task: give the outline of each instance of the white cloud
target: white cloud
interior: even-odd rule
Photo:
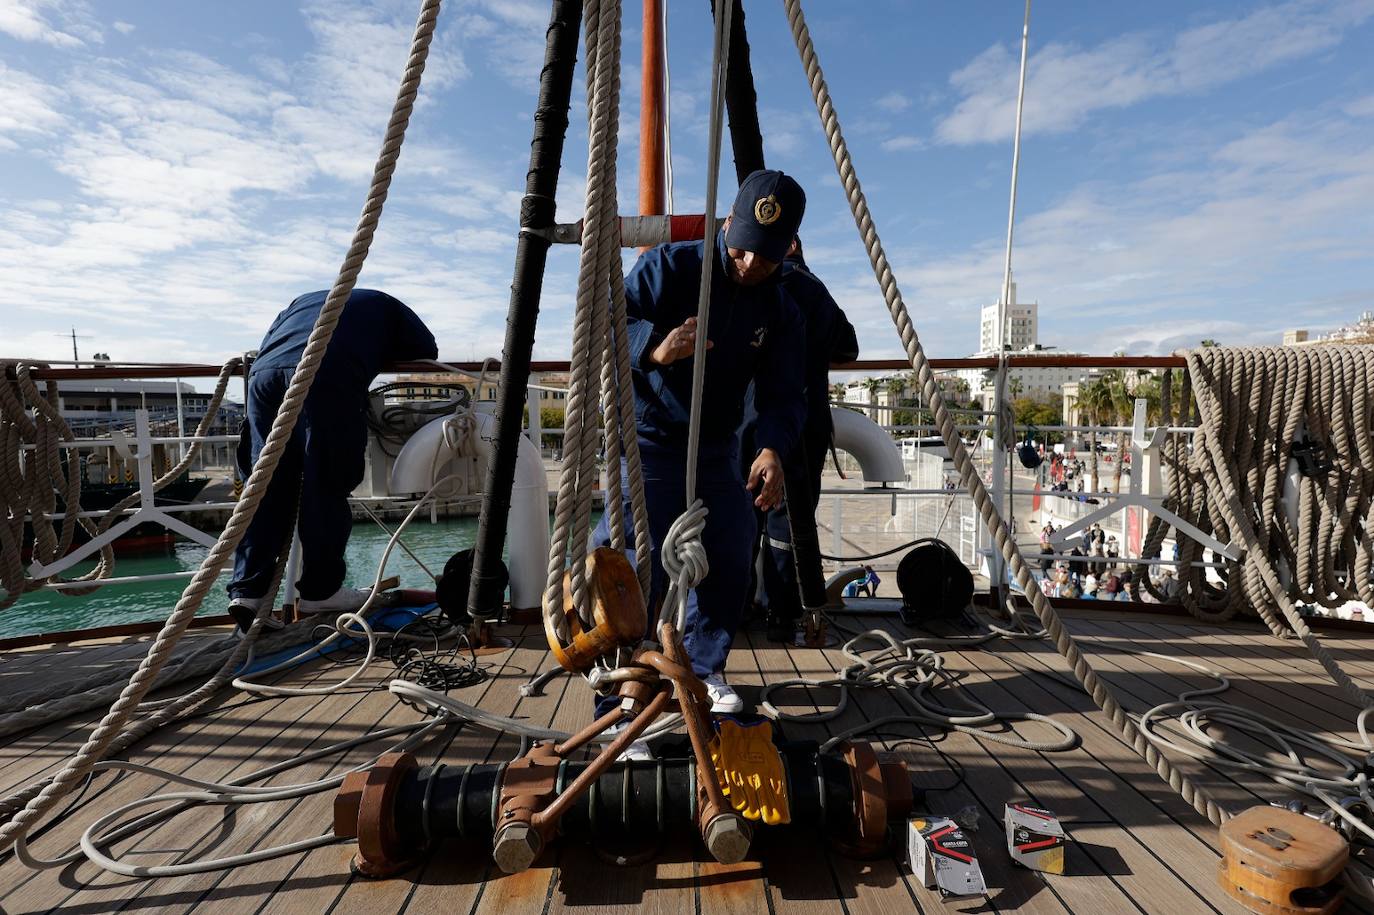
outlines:
[[[889,152],[902,152],[918,150],[926,147],[926,141],[919,137],[908,135],[900,135],[882,141],[880,145],[883,150]]]
[[[885,111],[896,113],[907,110],[912,105],[912,101],[899,91],[892,91],[880,97],[874,102],[875,106]]]
[[[113,28],[120,33],[126,35],[130,34],[137,28],[133,23],[117,20],[111,24]]]
[[[1026,214],[1018,224],[1014,266],[1023,295],[1039,299],[1042,342],[1070,349],[1164,352],[1210,335],[1231,343],[1277,342],[1282,328],[1307,320],[1308,297],[1330,293],[1300,288],[1288,299],[1266,291],[1261,302],[1252,301],[1257,289],[1346,264],[1357,264],[1374,245],[1374,226],[1366,216],[1374,206],[1374,156],[1364,127],[1326,110],[1267,124],[1204,152],[1195,163],[1128,181],[1081,183],[1048,208]],[[955,254],[904,251],[894,257],[896,276],[906,279],[909,300],[937,305],[944,314],[964,314],[959,335],[951,335],[944,324],[918,321],[918,327],[936,337],[939,352],[972,350],[975,308],[993,300],[1002,270],[1003,238],[991,233],[982,241]],[[1354,273],[1349,293],[1352,301],[1374,301],[1374,283]]]
[[[0,32],[22,41],[37,42],[61,48],[77,47],[87,43],[101,43],[102,36],[89,7],[83,0],[5,0],[0,5]]]
[[[1053,42],[1036,51],[1029,60],[1023,131],[1027,134],[1063,132],[1081,124],[1096,111],[1130,106],[1151,98],[1194,93],[1333,47],[1342,41],[1346,31],[1374,17],[1374,0],[1294,0],[1258,9],[1237,18],[1218,21],[1184,31],[1166,43],[1144,34],[1125,35],[1088,48]],[[953,111],[938,124],[936,135],[943,143],[966,144],[1008,140],[1014,127],[1018,61],[1005,45],[994,45],[951,76],[949,81],[961,98]]]
[[[1348,115],[1352,117],[1374,117],[1374,94],[1353,101],[1346,105],[1343,110]]]
[[[52,87],[29,73],[8,68],[0,61],[0,97],[5,101],[0,107],[0,142],[7,134],[28,133],[46,133],[56,128],[64,121],[57,109],[60,93]]]

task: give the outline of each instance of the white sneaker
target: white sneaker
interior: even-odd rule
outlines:
[[[652,750],[646,740],[635,740],[619,755],[618,760],[622,762],[651,760],[655,758]],[[607,729],[605,735],[612,740],[624,730],[627,724],[623,722]]]
[[[262,598],[235,597],[231,599],[227,611],[237,624],[237,631],[244,634],[249,630],[262,605]],[[262,628],[280,630],[284,625],[274,614],[269,613],[265,619]]]
[[[362,608],[371,594],[371,590],[342,587],[330,597],[318,600],[297,599],[297,612],[304,614],[314,614],[332,612],[354,612]]]
[[[744,707],[743,701],[733,689],[725,680],[722,672],[717,672],[708,676],[701,678],[713,703],[711,712],[721,714],[734,714],[742,711]]]

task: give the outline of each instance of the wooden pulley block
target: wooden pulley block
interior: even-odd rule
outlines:
[[[1219,867],[1219,882],[1226,892],[1252,912],[1264,915],[1328,915],[1338,910],[1345,898],[1339,878],[1349,858],[1349,843],[1334,830],[1305,815],[1281,808],[1257,805],[1225,823],[1220,830],[1222,857]]]
[[[589,669],[599,657],[620,647],[629,647],[641,640],[647,632],[647,611],[635,570],[622,552],[606,546],[591,552],[586,561],[586,576],[592,609],[593,629],[586,630],[573,605],[570,573],[564,572],[563,612],[572,638],[564,646],[546,624],[546,637],[556,660],[568,671],[580,673]]]

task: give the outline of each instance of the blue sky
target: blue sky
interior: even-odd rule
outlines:
[[[76,325],[84,348],[131,360],[217,361],[256,344],[272,316],[295,295],[331,282],[359,211],[419,3],[394,0],[171,2],[164,0],[0,0],[0,337],[0,356],[69,357],[60,333]],[[1113,3],[1041,1],[1033,11],[1015,269],[1022,299],[1039,301],[1042,343],[1094,352],[1162,353],[1212,336],[1226,343],[1276,343],[1285,327],[1334,328],[1374,304],[1374,0]],[[978,308],[995,298],[1000,283],[1022,4],[1016,0],[809,2],[810,27],[880,232],[928,352],[953,357],[976,349]],[[539,0],[448,0],[377,244],[359,282],[395,293],[427,319],[448,358],[499,355],[547,9]],[[858,326],[865,357],[901,352],[844,203],[778,0],[746,2],[768,163],[801,179],[811,199],[803,230],[811,263]],[[672,0],[669,14],[676,210],[695,213],[703,203],[710,26],[706,0]],[[536,356],[565,358],[577,251],[562,247],[550,259]],[[620,190],[624,214],[634,212],[637,145],[639,4],[627,4]],[[560,220],[579,216],[585,165],[585,110],[580,71],[559,202]]]

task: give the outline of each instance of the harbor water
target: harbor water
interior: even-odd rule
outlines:
[[[0,638],[166,619],[190,578],[170,580],[111,585],[84,596],[69,596],[51,590],[28,593],[0,616]],[[474,545],[478,520],[474,517],[453,517],[430,522],[428,518],[418,518],[403,534],[404,543],[434,575],[440,575],[447,560],[457,551]],[[208,551],[202,545],[180,540],[160,552],[118,556],[114,576],[121,577],[196,570]],[[371,583],[389,536],[373,522],[355,522],[346,552],[348,586],[365,587]],[[399,575],[402,587],[430,590],[435,586],[432,578],[413,558],[397,547],[388,560],[387,575]],[[197,614],[206,617],[225,613],[228,601],[224,586],[231,570],[227,568]],[[76,576],[90,569],[94,563],[85,563],[71,573]],[[387,523],[394,531],[396,522]]]

